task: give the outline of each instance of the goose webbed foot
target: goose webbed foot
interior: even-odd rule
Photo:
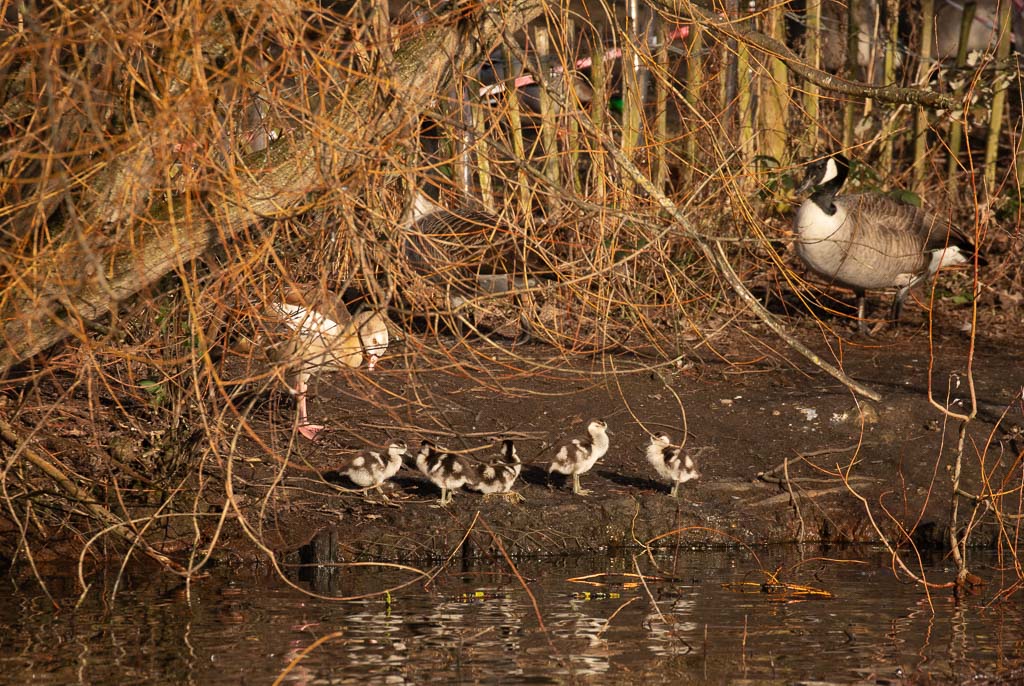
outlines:
[[[315,440],[319,432],[326,428],[324,425],[312,424],[302,424],[296,428],[301,435],[309,440]]]
[[[573,494],[581,496],[586,496],[591,494],[591,490],[581,488],[578,474],[573,474]]]
[[[507,491],[509,492],[497,493],[488,493],[483,495],[483,500],[488,501],[495,499],[499,499],[511,504],[519,504],[526,501],[525,497],[519,491]]]

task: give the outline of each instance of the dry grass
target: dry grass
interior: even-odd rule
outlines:
[[[0,123],[5,133],[0,164],[0,259],[9,278],[2,297],[7,327],[34,320],[57,345],[34,346],[34,329],[6,335],[7,375],[0,400],[5,426],[3,557],[31,558],[35,542],[62,531],[88,551],[90,536],[108,525],[123,542],[120,553],[138,547],[182,575],[198,571],[211,547],[177,563],[144,543],[150,530],[192,513],[203,489],[231,492],[232,451],[240,434],[263,444],[247,418],[252,406],[235,391],[274,389],[282,370],[254,363],[243,376],[228,351],[238,332],[259,332],[265,305],[295,284],[359,293],[352,304],[388,309],[395,329],[428,364],[444,359],[469,379],[483,374],[473,355],[452,355],[452,333],[472,328],[513,337],[527,330],[557,357],[643,352],[658,364],[751,319],[707,246],[716,246],[746,285],[814,296],[785,248],[796,158],[813,150],[793,147],[792,159],[765,160],[755,155],[764,122],[739,108],[744,101],[727,74],[737,47],[729,31],[702,25],[699,54],[692,37],[655,52],[597,12],[589,17],[549,11],[525,31],[535,49],[538,27],[547,27],[550,60],[537,77],[551,88],[482,102],[477,70],[459,71],[431,92],[415,73],[432,73],[415,41],[437,35],[435,53],[452,44],[456,63],[479,63],[467,31],[482,25],[485,7],[470,4],[434,15],[426,2],[415,13],[363,2],[329,9],[316,3],[222,2],[147,3],[130,0],[110,6],[54,3],[23,15],[6,2],[0,59]],[[480,295],[464,308],[452,309],[445,280],[409,264],[406,216],[412,187],[435,186],[445,207],[482,206],[497,215],[514,252],[531,257],[544,279],[513,294]],[[1010,164],[987,201],[976,186],[945,194],[939,161],[922,194],[930,204],[949,207],[995,254],[982,297],[1019,298],[1024,284],[1016,209]],[[842,101],[825,93],[819,121],[807,121],[795,100],[782,127],[796,140],[817,139],[819,150],[838,148]],[[601,84],[557,77],[599,42],[621,49],[622,60],[609,55]],[[494,237],[485,226],[450,248],[445,268],[464,277],[476,267],[466,259]],[[648,102],[640,113],[620,66],[635,55],[651,73]],[[522,15],[508,15],[507,59],[523,54]],[[871,124],[853,155],[869,160],[883,141]],[[907,109],[876,104],[875,110],[901,131]],[[603,103],[625,82],[624,113],[608,112]],[[674,216],[639,182],[644,178],[674,205]],[[755,64],[753,89],[763,93],[768,70]],[[825,319],[823,329],[846,336],[845,323]],[[652,102],[667,102],[662,132]],[[702,80],[685,80],[687,65],[699,65]],[[513,373],[527,377],[534,367],[525,360]],[[543,114],[532,112],[530,98],[543,99]],[[969,278],[954,287],[970,294]]]

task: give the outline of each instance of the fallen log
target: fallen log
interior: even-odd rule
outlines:
[[[432,24],[402,42],[389,68],[387,89],[374,79],[365,79],[337,98],[329,115],[330,131],[284,137],[260,154],[259,163],[238,175],[229,192],[209,193],[202,202],[172,196],[132,224],[116,241],[73,229],[57,233],[61,241],[46,246],[29,258],[6,257],[7,283],[0,291],[0,323],[3,329],[0,350],[0,373],[72,336],[86,336],[86,324],[107,315],[123,301],[205,252],[215,241],[228,242],[241,231],[263,219],[291,214],[314,192],[325,188],[325,167],[333,179],[341,180],[363,161],[366,142],[382,140],[419,118],[453,70],[473,63],[507,31],[516,31],[541,13],[543,2],[534,0],[504,5],[499,13],[490,5],[447,23]],[[339,139],[330,148],[329,166],[323,161],[325,142],[333,135]]]

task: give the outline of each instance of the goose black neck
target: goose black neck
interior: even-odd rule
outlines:
[[[849,168],[849,162],[844,156],[836,154],[829,161],[835,165],[836,175],[832,178],[816,187],[810,198],[827,214],[831,215],[835,214],[836,208],[833,200],[844,184],[848,176]]]
[[[837,209],[834,203],[834,199],[841,185],[841,180],[837,186],[836,183],[839,179],[837,178],[816,189],[810,198],[824,213],[831,216],[835,214]]]
[[[809,198],[827,215],[834,215],[837,209],[834,203],[834,198],[846,181],[849,171],[849,160],[840,153],[836,153],[816,163],[809,169],[807,178],[801,188],[805,189],[812,184],[813,192]],[[829,179],[823,180],[830,172],[834,173]]]

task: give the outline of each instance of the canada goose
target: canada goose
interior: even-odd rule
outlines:
[[[688,481],[699,478],[699,473],[690,453],[672,445],[669,436],[663,433],[651,436],[649,445],[646,450],[646,456],[648,461],[654,468],[657,474],[672,484],[671,497],[678,497],[679,486]]]
[[[562,445],[559,449],[548,470],[549,475],[554,472],[573,476],[573,493],[577,495],[587,495],[591,492],[580,488],[579,475],[588,472],[600,458],[606,454],[610,444],[606,422],[599,420],[592,420],[587,426],[588,436],[582,439],[573,439],[570,444]]]
[[[261,349],[271,361],[284,366],[289,392],[296,396],[299,433],[311,441],[324,426],[308,422],[306,395],[309,380],[314,373],[323,370],[357,369],[365,362],[371,372],[390,344],[385,316],[378,312],[364,311],[352,317],[338,295],[328,292],[318,299],[313,293],[291,287],[281,301],[273,302],[266,308],[266,328],[256,342],[250,340],[237,347],[241,350]]]
[[[493,494],[506,494],[510,492],[513,484],[520,474],[522,465],[512,440],[506,439],[501,442],[501,458],[495,463],[478,466],[475,482],[468,485],[470,488],[486,495]]]
[[[440,450],[431,441],[423,440],[415,461],[418,468],[433,483],[441,489],[440,505],[444,506],[452,501],[452,492],[466,484],[473,481],[473,466],[466,458],[461,455]]]
[[[523,238],[522,230],[508,224],[485,210],[463,209],[456,211],[443,208],[433,201],[421,190],[417,190],[404,222],[406,232],[405,253],[413,268],[445,291],[448,306],[456,311],[477,295],[505,293],[539,285],[538,276],[549,276],[551,272],[538,253],[531,251]]]
[[[388,500],[382,489],[383,483],[394,476],[399,470],[403,463],[403,457],[407,452],[407,445],[401,441],[394,441],[388,445],[387,452],[383,456],[380,452],[369,451],[367,456],[357,455],[350,458],[343,463],[338,471],[347,477],[360,487],[366,489],[375,488],[383,499]]]
[[[866,333],[865,306],[867,290],[898,288],[891,314],[892,323],[897,323],[905,299],[911,288],[945,266],[964,264],[975,259],[976,248],[968,236],[945,220],[916,207],[878,193],[836,196],[848,176],[849,160],[837,153],[808,165],[805,178],[797,190],[798,195],[814,188],[812,195],[798,208],[794,223],[798,254],[812,271],[834,284],[851,289],[857,294],[859,326]],[[979,255],[978,264],[986,263]]]

